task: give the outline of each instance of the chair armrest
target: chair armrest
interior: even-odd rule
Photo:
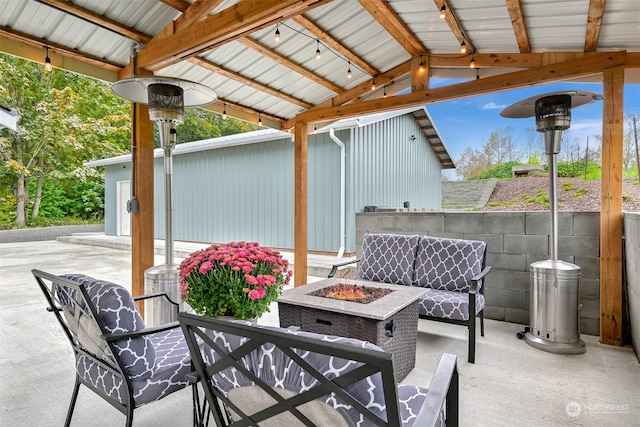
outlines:
[[[166,324],[144,329],[138,331],[117,333],[107,334],[102,335],[101,338],[108,342],[113,341],[122,340],[122,339],[138,337],[152,334],[166,331],[178,328],[180,328],[179,322],[177,321],[166,323]]]
[[[469,291],[469,293],[477,293],[478,291],[482,286],[482,283],[479,287],[478,284],[483,282],[483,278],[489,273],[492,267],[490,266],[486,266],[479,274],[475,276],[471,279],[471,283]]]
[[[413,425],[429,427],[438,425],[442,408],[446,406],[445,412],[447,426],[458,426],[459,406],[459,384],[457,366],[457,358],[455,355],[444,353],[441,358],[437,368],[430,383],[427,395]]]
[[[168,295],[167,293],[163,292],[160,292],[156,293],[146,294],[134,297],[133,298],[134,301],[139,301],[154,298],[164,297],[167,301],[176,306],[179,306],[179,303],[174,302]]]
[[[361,261],[361,258],[357,258],[357,259],[336,264],[333,264],[330,272],[327,277],[330,278],[334,277],[336,273],[338,268],[344,266],[351,264],[356,263]]]

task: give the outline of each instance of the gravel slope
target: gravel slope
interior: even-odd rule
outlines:
[[[526,177],[522,178],[499,180],[489,201],[482,211],[524,211],[547,210],[548,206],[541,203],[543,196],[548,196],[548,177]],[[558,210],[563,211],[600,211],[601,201],[601,181],[589,181],[578,178],[558,178]],[[640,211],[640,185],[632,179],[624,178],[623,183],[623,211]]]

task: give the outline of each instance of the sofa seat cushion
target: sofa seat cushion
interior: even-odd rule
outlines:
[[[471,279],[482,271],[482,267],[486,245],[484,241],[464,240],[424,236],[420,239],[416,256],[415,283],[420,286],[443,290],[462,292],[468,292],[470,287]]]
[[[189,385],[185,377],[191,370],[191,359],[187,345],[181,330],[177,328],[148,336],[155,347],[155,370],[149,378],[131,382],[134,399],[136,407],[158,400],[172,393]],[[126,394],[124,380],[83,354],[76,353],[76,369],[78,374],[83,381],[90,384],[97,389],[104,390],[107,395],[121,403],[126,405]]]
[[[411,285],[413,280],[413,269],[418,243],[420,236],[416,235],[372,234],[365,234],[363,241],[362,254],[358,275],[360,279],[392,284]]]
[[[465,321],[469,319],[469,294],[465,293],[434,289],[431,289],[419,302],[419,314],[422,316],[429,316],[448,319]],[[484,308],[485,302],[484,294],[476,294],[476,315]]]

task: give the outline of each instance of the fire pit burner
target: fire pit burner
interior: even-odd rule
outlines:
[[[333,299],[367,304],[376,300],[394,291],[387,288],[370,287],[341,283],[340,283],[322,288],[310,293],[309,295]]]

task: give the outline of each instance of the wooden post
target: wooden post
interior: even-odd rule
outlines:
[[[154,265],[154,130],[153,123],[149,118],[147,105],[133,103],[132,123],[132,161],[133,169],[132,198],[137,199],[138,207],[138,212],[132,213],[132,296],[144,295],[144,271]],[[144,313],[144,304],[138,303],[141,313]]]
[[[600,241],[600,341],[605,344],[622,345],[622,219],[622,165],[623,133],[623,102],[624,68],[620,67],[604,70],[603,75],[604,98],[603,105],[602,162]]]
[[[301,122],[296,122],[294,129],[294,286],[300,286],[306,284],[307,280],[308,220],[308,146],[307,123]]]

